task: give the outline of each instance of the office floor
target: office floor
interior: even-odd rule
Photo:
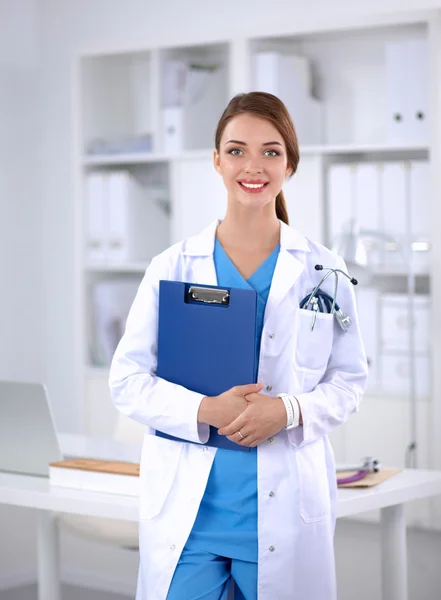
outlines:
[[[345,519],[338,522],[336,534],[337,571],[339,590],[338,600],[380,600],[380,584],[381,564],[378,526],[350,521]],[[408,534],[409,596],[409,600],[436,600],[440,599],[441,579],[440,561],[441,551],[441,533],[409,529]],[[133,600],[133,596],[118,595],[65,585],[63,589],[63,600]],[[0,600],[37,600],[37,589],[36,585],[8,590],[0,590]]]

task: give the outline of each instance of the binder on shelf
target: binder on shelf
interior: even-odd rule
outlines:
[[[92,364],[96,366],[106,366],[110,365],[114,353],[124,331],[128,314],[136,294],[140,282],[138,278],[118,278],[96,282],[92,286],[91,298],[92,302],[92,320],[90,331],[93,332],[90,339]]]
[[[184,106],[172,106],[163,108],[162,112],[163,118],[163,142],[164,152],[167,154],[176,154],[181,153],[184,149]]]
[[[107,256],[109,263],[136,262],[150,259],[161,252],[167,247],[169,238],[169,221],[166,212],[154,200],[147,187],[143,186],[129,171],[115,171],[108,174],[108,222],[109,226],[108,237],[109,244]]]
[[[391,42],[386,45],[385,56],[386,71],[385,75],[386,85],[386,93],[387,133],[389,141],[393,143],[428,143],[429,131],[429,117],[428,113],[429,99],[429,56],[427,40],[414,39],[405,41]]]
[[[272,51],[257,52],[254,56],[254,89],[272,94],[280,98],[286,106],[294,122],[297,134],[301,144],[320,144],[322,140],[322,109],[321,102],[312,95],[312,74],[310,62],[307,58],[291,54],[284,54]]]
[[[384,162],[381,170],[380,197],[380,205],[382,208],[382,229],[385,233],[389,234],[401,244],[406,244],[407,223],[406,222],[406,211],[408,195],[408,174],[405,162],[393,162]],[[389,251],[383,246],[384,250],[382,264],[403,266],[403,257],[399,250]]]
[[[107,252],[107,221],[106,217],[107,213],[106,206],[107,184],[105,173],[100,172],[94,172],[87,175],[86,181],[87,221],[86,256],[89,263],[105,261]]]
[[[409,141],[410,119],[406,98],[409,92],[407,84],[406,65],[407,54],[406,49],[406,42],[392,42],[386,45],[385,56],[386,74],[386,93],[387,135],[390,142],[395,143],[404,143]]]
[[[216,396],[237,385],[245,385],[255,382],[256,363],[255,349],[257,294],[252,290],[202,285],[181,282],[161,280],[159,288],[159,309],[157,375],[170,382],[181,385],[192,391],[209,396]],[[229,449],[249,451],[248,447],[243,447],[230,441],[224,436],[219,435],[216,428],[211,427],[208,445]],[[170,439],[177,439],[163,432],[156,431],[156,435]]]
[[[329,203],[329,235],[331,243],[337,236],[341,234],[350,219],[352,219],[355,212],[353,188],[354,186],[354,170],[352,166],[348,164],[334,164],[329,167],[327,174],[327,180]]]
[[[428,161],[416,160],[410,162],[410,192],[411,214],[412,233],[413,265],[415,269],[420,272],[429,272],[430,268],[431,235],[430,214],[429,164]]]
[[[428,143],[429,139],[429,53],[427,40],[419,40],[415,39],[407,42],[407,69],[406,69],[408,81],[406,97],[409,105],[410,125],[410,137],[413,142],[418,143]]]
[[[381,229],[380,214],[379,189],[380,180],[379,175],[381,168],[375,163],[359,163],[355,166],[354,173],[354,189],[355,197],[354,201],[355,219],[363,228],[377,231]],[[382,243],[377,240],[372,239],[365,241],[366,251],[369,256],[369,264],[376,265],[381,263],[381,251]]]

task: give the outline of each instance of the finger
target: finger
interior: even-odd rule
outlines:
[[[268,396],[265,395],[258,392],[252,392],[252,393],[245,395],[245,399],[249,402],[257,401],[263,398],[268,399]]]
[[[218,432],[220,435],[224,435],[228,436],[233,434],[240,430],[244,425],[245,424],[245,420],[242,412],[242,414],[237,417],[232,423],[226,426],[219,429]]]
[[[247,445],[250,447],[255,447],[259,445],[263,440],[261,438],[257,438],[252,441],[252,442]]]
[[[249,384],[240,386],[236,386],[232,389],[239,395],[244,396],[248,394],[260,392],[263,387],[263,383],[258,383],[256,384]]]
[[[252,440],[251,436],[245,436],[242,438],[240,437],[239,432],[237,432],[229,436],[227,436],[227,439],[234,443],[238,445],[245,446],[249,446]]]

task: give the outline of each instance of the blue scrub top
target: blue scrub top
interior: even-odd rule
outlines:
[[[257,448],[253,448],[248,452],[221,449],[217,450],[205,492],[189,540],[193,549],[199,549],[230,558],[257,562],[258,545],[257,540]],[[255,347],[256,359],[256,381],[257,376],[265,309],[280,248],[279,244],[248,280],[244,279],[230,259],[217,238],[214,250],[214,261],[219,286],[253,289],[257,292],[257,321]]]

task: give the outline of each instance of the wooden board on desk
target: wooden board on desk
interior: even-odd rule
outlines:
[[[91,471],[103,473],[133,476],[139,476],[139,464],[117,461],[102,460],[86,458],[74,458],[50,463],[49,467],[53,467],[69,469],[76,469],[86,471]]]

